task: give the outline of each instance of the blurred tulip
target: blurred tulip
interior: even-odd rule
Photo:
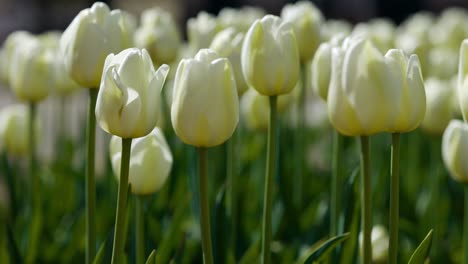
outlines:
[[[182,141],[188,144],[200,147],[210,147],[218,145],[224,142],[231,137],[237,125],[239,118],[239,107],[237,91],[231,64],[228,59],[219,57],[217,53],[208,49],[201,49],[193,59],[183,59],[178,65],[173,91],[173,99],[171,111],[172,124],[175,132]]]
[[[447,81],[442,80],[435,78],[428,78],[425,83],[426,96],[427,100],[426,109],[426,114],[424,119],[421,124],[421,128],[425,131],[432,134],[442,134],[453,117],[452,101],[454,90],[450,88],[451,84]]]
[[[381,132],[387,131],[390,125],[395,123],[398,113],[394,108],[399,109],[401,104],[402,84],[401,72],[399,73],[392,70],[385,58],[373,44],[370,40],[363,38],[355,38],[349,40],[349,46],[346,50],[335,48],[332,51],[332,69],[330,85],[327,99],[329,118],[333,126],[341,133],[348,136],[369,135]]]
[[[389,124],[387,131],[393,133],[409,132],[417,128],[424,118],[426,107],[426,98],[423,80],[419,62],[417,55],[411,55],[408,59],[402,50],[393,49],[386,52],[385,59],[387,64],[395,75],[396,80],[393,80],[394,89],[400,89],[400,98],[390,98],[389,104],[395,107],[389,106],[392,111],[398,110],[398,113],[394,122]]]
[[[443,135],[442,142],[442,155],[444,163],[450,174],[456,181],[466,184],[468,184],[468,163],[466,162],[466,158],[468,154],[468,124],[465,123],[459,120],[452,120],[447,127]]]
[[[96,108],[96,118],[102,129],[111,134],[124,138],[138,138],[146,135],[155,127],[161,106],[160,103],[161,92],[167,75],[169,70],[169,66],[163,64],[156,72],[150,57],[147,51],[135,48],[131,48],[123,51],[116,55],[110,54],[106,59],[103,72],[103,77],[97,99]]]
[[[468,37],[468,15],[465,9],[461,8],[452,7],[444,10],[438,18],[436,22],[429,29],[428,34],[430,42],[434,46],[442,47],[446,47],[452,49],[458,49],[460,44],[464,38]]]
[[[343,35],[347,36],[351,34],[352,29],[352,25],[347,21],[345,20],[341,20],[329,19],[325,21],[324,20],[323,26],[322,24],[321,31],[322,41],[328,41],[334,37],[335,36],[340,34]]]
[[[139,195],[147,195],[159,191],[162,187],[169,175],[173,162],[173,158],[169,147],[162,131],[156,127],[147,135],[132,141],[130,158],[129,175],[129,183],[131,187],[131,193]],[[122,142],[120,138],[116,136],[112,136],[110,143],[109,152],[114,173],[118,180],[120,176],[120,166],[122,153]]]
[[[164,10],[157,7],[143,11],[141,19],[141,26],[135,33],[135,43],[137,47],[147,49],[153,60],[153,62],[159,65],[165,63],[170,63],[176,59],[181,41],[181,37],[176,24],[171,14]]]
[[[265,10],[258,7],[246,6],[240,8],[236,8],[226,7],[220,10],[217,18],[220,25],[223,29],[233,27],[237,30],[241,32],[246,32],[254,21],[261,18],[266,14]]]
[[[379,50],[383,53],[392,48],[394,48],[394,43],[396,28],[392,21],[387,19],[379,18],[378,19],[374,19],[366,23],[360,23],[355,26],[352,33],[354,35],[365,35],[371,39]]]
[[[329,42],[325,42],[321,44],[317,50],[313,59],[311,63],[311,80],[312,86],[315,91],[323,100],[327,100],[331,74],[331,52],[333,48],[339,48],[342,44],[346,36],[339,34],[332,38]]]
[[[293,25],[297,42],[300,59],[302,63],[309,61],[313,56],[321,41],[321,27],[323,19],[323,16],[319,9],[311,2],[305,1],[300,1],[293,4],[288,4],[284,6],[281,12],[281,17],[285,22],[289,22]]]
[[[254,88],[261,94],[271,96],[289,93],[295,87],[299,77],[299,57],[295,34],[292,25],[286,22],[283,22],[281,18],[272,15],[268,15],[260,20],[255,21],[248,31],[243,44],[241,57],[242,69],[247,82],[250,86]]]
[[[110,10],[108,6],[101,2],[95,2],[91,8],[83,10],[77,15],[62,35],[60,42],[60,48],[65,62],[65,66],[71,77],[75,81],[80,85],[89,88],[98,88],[101,80],[102,71],[106,56],[111,53],[117,53],[128,47],[132,46],[132,37],[134,26],[132,20],[129,15],[124,13],[119,10]]]
[[[212,15],[203,11],[198,14],[196,18],[190,18],[187,23],[187,29],[188,39],[191,51],[194,55],[198,50],[208,48],[216,34],[221,28],[215,16]]]
[[[28,136],[29,126],[29,111],[27,106],[18,104],[5,106],[0,110],[0,149],[6,152],[7,154],[18,157],[23,157],[28,154],[30,149]],[[40,123],[36,118],[36,123],[34,124],[35,134],[37,138],[40,127]]]
[[[2,69],[1,74],[2,74],[1,78],[4,83],[9,86],[10,85],[9,80],[9,74],[11,62],[11,58],[13,54],[15,49],[22,43],[30,42],[29,40],[34,38],[34,36],[28,32],[24,31],[15,31],[7,36],[7,37],[3,44],[2,49],[2,60],[1,64]]]
[[[449,79],[457,73],[458,67],[459,52],[457,50],[449,48],[440,47],[438,48],[433,48],[429,51],[428,56],[428,65],[430,65],[427,70],[427,75],[431,77],[435,77],[441,79]]]
[[[372,252],[372,263],[377,264],[382,263],[387,263],[389,242],[389,237],[387,231],[385,227],[381,225],[377,225],[372,228],[371,236]],[[361,251],[362,253],[362,234],[360,234],[359,241]]]
[[[9,70],[9,79],[10,85],[14,93],[20,100],[32,102],[36,102],[45,98],[49,93],[54,83],[53,66],[53,55],[51,51],[46,49],[38,39],[32,36],[27,42],[19,43],[13,51],[9,61],[10,65]]]
[[[233,68],[234,78],[235,76],[237,90],[239,95],[245,92],[249,88],[245,80],[242,72],[241,57],[241,53],[242,45],[244,38],[244,33],[238,31],[234,28],[227,28],[217,34],[211,43],[210,48],[216,52],[222,57],[228,58]]]
[[[459,61],[458,76],[457,94],[458,96],[460,107],[464,120],[467,121],[468,119],[468,39],[465,39],[462,43],[460,49]]]

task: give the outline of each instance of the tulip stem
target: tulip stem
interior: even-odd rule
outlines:
[[[371,235],[372,223],[371,197],[372,195],[371,186],[370,163],[370,138],[367,136],[361,136],[361,158],[360,156],[361,164],[361,206],[361,227],[363,238],[363,254],[362,263],[366,264],[370,264],[372,259]]]
[[[393,133],[392,136],[391,159],[391,172],[390,179],[391,177],[390,188],[390,217],[389,224],[390,228],[389,249],[389,264],[397,264],[398,241],[399,223],[398,225],[399,219],[399,164],[400,142],[400,133]]]
[[[86,185],[85,189],[86,197],[86,263],[89,264],[93,263],[95,252],[96,243],[95,224],[96,192],[94,172],[95,168],[95,133],[96,127],[95,108],[98,91],[95,87],[94,88],[89,89],[89,95],[87,123],[87,152],[86,175]]]
[[[468,186],[464,186],[464,224],[463,229],[464,227],[463,240],[463,246],[464,258],[463,262],[464,264],[468,264]]]
[[[198,147],[199,169],[199,190],[200,200],[199,198],[200,206],[200,217],[202,236],[202,245],[204,264],[213,264],[212,244],[210,224],[210,216],[208,194],[207,169],[207,149],[202,147]]]
[[[297,177],[295,182],[294,195],[295,204],[297,210],[300,211],[302,207],[302,196],[303,180],[305,172],[305,149],[306,141],[305,137],[306,131],[305,133],[306,125],[305,127],[306,119],[306,93],[307,89],[306,72],[306,65],[304,62],[301,66],[301,84],[300,97],[298,107],[298,130],[296,146],[297,146],[296,160],[297,164],[296,171],[297,169]]]
[[[269,96],[270,112],[270,117],[268,129],[268,133],[266,169],[264,191],[263,219],[262,232],[262,254],[261,263],[266,264],[270,264],[270,245],[272,234],[272,221],[271,217],[272,211],[272,193],[274,177],[275,160],[276,152],[276,132],[277,110],[277,96]]]
[[[332,237],[338,235],[338,227],[339,215],[341,208],[341,197],[342,189],[340,165],[342,152],[343,136],[340,135],[338,131],[334,129],[333,131],[332,154],[332,167],[331,190],[331,205],[330,236]]]
[[[35,102],[29,102],[29,118],[28,122],[29,152],[29,174],[31,185],[31,198],[32,220],[30,227],[29,244],[27,250],[26,263],[35,263],[36,259],[37,251],[37,243],[39,239],[40,235],[41,224],[42,218],[41,213],[40,188],[40,184],[39,175],[35,173],[37,172],[35,155],[36,149],[35,121],[37,113],[37,106]]]
[[[135,198],[135,211],[136,217],[135,216],[136,228],[135,232],[136,234],[135,240],[136,240],[135,246],[136,256],[136,264],[141,264],[145,263],[144,259],[145,255],[144,230],[144,216],[143,211],[144,201],[143,196],[136,195]]]
[[[129,164],[130,160],[130,155],[132,139],[130,138],[122,138],[122,154],[120,172],[118,195],[117,200],[117,204],[115,226],[114,239],[113,243],[112,264],[122,263],[121,262],[123,255],[124,248],[125,242],[125,229],[127,203],[128,185]]]
[[[230,215],[231,221],[230,252],[232,260],[235,262],[236,258],[237,228],[238,204],[238,198],[237,194],[238,192],[237,188],[238,176],[235,172],[235,145],[238,144],[237,138],[238,132],[236,128],[233,135],[227,142],[226,149],[227,147],[227,178],[229,182],[230,190]]]

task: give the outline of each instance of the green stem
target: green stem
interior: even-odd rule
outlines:
[[[464,224],[463,229],[464,227],[463,240],[463,247],[464,257],[463,264],[468,264],[468,186],[464,186]]]
[[[227,142],[227,165],[226,163],[227,171],[227,178],[229,182],[230,192],[230,211],[231,225],[230,248],[231,259],[235,262],[236,258],[237,227],[238,205],[237,188],[238,176],[235,170],[235,153],[234,149],[236,144],[238,143],[236,139],[237,137],[237,129],[231,138]]]
[[[361,227],[363,238],[363,254],[362,263],[366,264],[370,264],[372,260],[371,234],[372,224],[372,220],[371,197],[372,193],[371,188],[370,161],[370,138],[367,136],[361,136],[361,158],[360,156],[361,164],[361,206]]]
[[[125,229],[127,203],[128,185],[129,164],[130,160],[132,138],[122,138],[122,154],[120,172],[119,185],[117,201],[117,205],[115,225],[114,239],[113,243],[112,264],[122,263],[121,262],[123,255],[124,248],[125,242]]]
[[[144,213],[143,215],[144,197],[142,196],[136,195],[135,198],[135,211],[136,216],[135,220],[136,224],[136,231],[135,229],[136,237],[135,236],[136,243],[135,247],[136,255],[136,264],[141,264],[145,263],[145,245],[144,240],[145,242],[144,233]]]
[[[276,133],[277,111],[277,96],[269,96],[270,112],[270,117],[268,129],[267,156],[266,173],[265,177],[264,194],[263,216],[262,235],[262,254],[261,263],[266,264],[270,264],[270,246],[272,234],[272,221],[271,217],[272,213],[272,193],[274,177],[275,162],[276,150]]]
[[[399,221],[399,165],[400,143],[400,133],[393,133],[392,136],[391,159],[391,172],[390,179],[391,177],[390,188],[390,217],[389,224],[390,228],[389,249],[389,264],[396,264],[397,262],[398,243]]]
[[[198,147],[199,167],[199,179],[200,211],[200,217],[202,236],[202,245],[204,264],[213,264],[212,241],[211,237],[210,220],[210,216],[208,194],[207,169],[207,149],[202,147]]]
[[[303,62],[301,65],[301,86],[299,102],[298,107],[298,130],[296,140],[297,151],[296,156],[297,166],[296,164],[297,175],[295,183],[294,194],[294,199],[297,211],[300,211],[302,207],[302,196],[303,180],[305,172],[305,149],[306,141],[305,134],[306,125],[305,127],[306,119],[306,93],[307,89],[306,72],[306,67]]]
[[[86,263],[89,264],[93,263],[96,247],[95,215],[96,207],[96,198],[95,175],[94,177],[95,169],[95,133],[96,127],[95,108],[98,91],[96,88],[90,88],[89,91],[88,114],[87,119],[87,152],[86,175],[86,187],[85,191],[86,195]]]
[[[37,106],[35,102],[30,102],[29,105],[28,136],[29,144],[29,174],[31,185],[31,199],[32,217],[32,221],[30,226],[29,243],[27,250],[26,263],[35,263],[36,259],[37,251],[37,243],[39,239],[40,235],[41,223],[41,216],[40,185],[39,176],[40,175],[36,174],[37,170],[35,155],[36,153],[36,149],[35,122],[36,117],[37,113]]]
[[[332,237],[338,235],[338,229],[339,215],[341,208],[341,196],[342,192],[341,188],[342,186],[341,182],[340,167],[342,151],[342,144],[343,138],[337,130],[333,130],[333,138],[332,161],[332,168],[331,191],[331,205],[330,236]]]

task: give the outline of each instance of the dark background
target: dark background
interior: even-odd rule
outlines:
[[[7,35],[13,31],[22,29],[37,33],[53,29],[63,30],[80,10],[90,6],[96,1],[71,0],[0,0],[0,41],[4,40]],[[446,7],[455,6],[468,7],[468,0],[315,0],[314,2],[322,11],[326,18],[338,18],[345,19],[353,23],[364,21],[374,17],[389,17],[398,24],[409,15],[422,10],[438,13]],[[113,8],[120,8],[137,15],[144,9],[153,6],[158,5],[172,12],[176,18],[182,30],[185,30],[185,22],[189,17],[193,17],[201,10],[205,10],[216,15],[222,7],[237,7],[248,5],[263,7],[269,13],[278,15],[284,4],[297,1],[277,0],[228,0],[222,1],[206,0],[111,0],[105,2]]]

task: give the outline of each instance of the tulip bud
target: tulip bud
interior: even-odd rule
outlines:
[[[390,69],[394,73],[394,78],[392,84],[394,89],[400,90],[399,94],[400,98],[389,98],[390,107],[390,112],[397,112],[396,119],[393,123],[390,123],[387,131],[392,133],[397,132],[399,133],[412,131],[417,128],[422,121],[425,115],[426,105],[426,98],[422,76],[418,58],[417,55],[411,55],[408,59],[402,50],[393,49],[388,51],[385,57],[386,62]]]
[[[138,47],[147,49],[153,61],[157,64],[169,63],[176,59],[179,47],[181,43],[181,38],[176,24],[170,13],[159,8],[153,8],[144,11],[141,18],[142,26],[135,32],[135,42]]]
[[[244,6],[246,7],[236,8],[226,7],[220,10],[217,18],[221,27],[224,29],[231,27],[233,27],[237,30],[245,33],[249,28],[254,21],[261,18],[266,14],[264,9],[258,8],[259,7]]]
[[[447,81],[445,81],[434,78],[429,78],[425,83],[425,88],[427,101],[426,108],[426,114],[424,119],[421,124],[421,128],[425,131],[432,134],[442,134],[453,117],[452,101],[453,95],[454,90],[450,88],[451,84]]]
[[[209,48],[216,52],[222,57],[228,58],[233,68],[234,78],[235,76],[237,90],[239,95],[243,93],[247,90],[248,86],[245,80],[242,72],[241,57],[241,53],[242,45],[244,38],[244,34],[240,32],[233,28],[227,28],[216,35],[211,44]]]
[[[111,134],[124,138],[138,138],[146,135],[155,127],[160,109],[160,98],[162,89],[169,70],[169,66],[163,64],[156,72],[150,57],[147,51],[135,48],[131,48],[123,51],[116,55],[110,54],[106,59],[103,71],[103,77],[97,98],[96,107],[96,118],[102,129]]]
[[[460,107],[464,120],[467,121],[468,119],[468,39],[465,39],[462,43],[460,49],[459,61],[458,76],[458,96]]]
[[[171,114],[172,124],[175,132],[182,141],[188,144],[200,147],[210,147],[218,145],[224,142],[231,137],[237,125],[239,118],[239,105],[237,91],[231,64],[228,59],[219,57],[217,53],[208,49],[201,49],[193,59],[183,59],[179,64],[177,69],[173,91]]]
[[[11,63],[11,58],[15,50],[21,43],[25,43],[34,38],[34,36],[28,32],[24,31],[16,31],[10,34],[9,34],[3,44],[3,53],[4,53],[2,61],[2,78],[4,82],[8,85],[10,85],[9,80],[9,71]]]
[[[323,20],[323,16],[319,9],[311,2],[305,1],[300,1],[294,4],[289,4],[285,5],[281,12],[281,17],[284,21],[289,22],[293,25],[297,42],[300,59],[303,63],[309,61],[313,56],[321,41],[321,35],[320,28]]]
[[[324,20],[321,31],[322,41],[328,41],[332,39],[335,36],[340,34],[346,36],[350,35],[352,30],[352,26],[348,21],[344,20],[339,20],[329,19],[325,21]]]
[[[443,135],[442,140],[442,157],[446,167],[450,174],[455,180],[468,185],[468,167],[466,162],[466,158],[468,154],[468,124],[465,123],[459,120],[452,120],[447,127]]]
[[[44,99],[48,94],[54,82],[53,69],[52,71],[53,61],[53,56],[52,52],[44,47],[37,38],[31,37],[28,41],[20,44],[15,48],[10,58],[9,81],[12,89],[15,94],[20,100],[34,102]]]
[[[63,34],[60,41],[60,48],[65,61],[65,66],[73,80],[82,86],[90,88],[98,88],[101,80],[102,71],[106,56],[111,53],[117,53],[128,47],[132,46],[132,41],[133,27],[129,17],[119,10],[110,10],[108,6],[101,2],[95,2],[91,8],[83,10],[75,17]]]
[[[331,54],[332,48],[337,48],[341,46],[345,38],[344,35],[339,34],[332,38],[329,42],[325,42],[320,45],[315,54],[311,64],[311,77],[312,87],[321,98],[326,101],[327,99],[330,81],[331,71]]]
[[[212,41],[216,34],[220,29],[218,22],[215,16],[212,15],[203,11],[198,14],[196,18],[190,18],[187,23],[187,29],[188,39],[192,52],[194,53],[201,49],[205,49],[209,47]]]
[[[246,80],[249,85],[254,88],[260,93],[268,96],[285,94],[290,92],[295,86],[298,80],[299,74],[299,57],[295,35],[291,24],[283,21],[278,17],[272,15],[268,15],[260,20],[256,20],[247,33],[243,44],[241,57],[242,69]]]
[[[151,194],[160,190],[165,182],[171,170],[173,159],[170,149],[161,130],[156,127],[146,136],[132,140],[129,169],[129,183],[131,187],[131,193],[139,195],[144,195]],[[116,136],[111,137],[109,152],[113,170],[117,180],[120,178],[120,172],[122,145],[122,140]]]
[[[27,106],[18,104],[16,105],[10,105],[5,107],[0,110],[0,149],[13,156],[20,157],[25,156],[29,151],[29,140],[28,136],[29,126],[29,112]],[[36,118],[36,123],[34,124],[34,128],[39,133],[39,126],[40,122]],[[38,137],[38,133],[34,134]]]
[[[348,41],[349,48],[345,49],[334,48],[332,51],[332,73],[327,101],[329,117],[332,124],[340,133],[351,136],[370,135],[381,132],[387,131],[390,125],[395,123],[398,113],[395,109],[400,109],[402,88],[401,90],[402,80],[401,73],[395,72],[376,47],[368,39],[360,38],[355,38]]]
[[[387,231],[385,227],[381,225],[377,225],[372,228],[371,234],[372,254],[372,263],[386,263],[388,257],[389,239]],[[359,242],[361,251],[362,253],[362,232],[359,237]]]

